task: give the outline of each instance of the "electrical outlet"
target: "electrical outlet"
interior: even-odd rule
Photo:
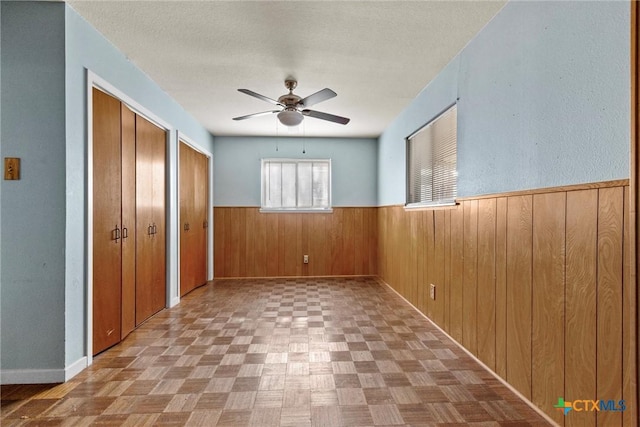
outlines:
[[[431,299],[434,300],[436,299],[436,287],[434,284],[430,284],[429,294]]]
[[[309,262],[309,256],[307,255],[303,255],[303,262],[304,264],[308,264]]]

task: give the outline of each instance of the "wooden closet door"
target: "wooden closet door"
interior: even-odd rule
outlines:
[[[194,175],[193,166],[193,150],[183,142],[180,142],[180,223],[180,295],[183,296],[192,290],[195,285],[195,278],[193,273],[192,238],[192,232],[190,228],[193,222],[193,179]]]
[[[93,255],[93,354],[96,354],[119,342],[121,337],[121,120],[120,101],[94,88],[92,92],[93,106]]]
[[[153,177],[152,222],[154,230],[153,241],[153,285],[152,296],[153,306],[154,313],[163,309],[166,305],[167,298],[166,285],[166,132],[154,125],[150,132],[153,141],[152,145],[153,149]]]
[[[207,252],[208,214],[208,194],[209,190],[208,179],[209,175],[208,170],[208,159],[206,155],[197,152],[195,172],[195,200],[194,207],[197,220],[197,232],[194,245],[196,254],[195,259],[195,284],[198,286],[205,284],[207,280]]]
[[[122,311],[121,326],[121,340],[135,328],[135,297],[136,249],[136,173],[135,113],[122,103],[121,112],[121,118],[122,186],[122,294],[121,307]]]
[[[136,325],[140,324],[165,306],[165,295],[164,198],[164,184],[165,132],[140,116],[136,115],[136,289],[135,293]]]

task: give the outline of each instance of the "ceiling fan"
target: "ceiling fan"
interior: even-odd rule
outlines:
[[[290,92],[279,97],[277,101],[247,89],[238,89],[238,91],[278,106],[282,109],[261,112],[233,118],[233,120],[243,120],[254,117],[277,113],[278,120],[285,126],[293,127],[300,124],[306,116],[345,125],[351,120],[348,118],[308,109],[308,107],[337,96],[335,92],[328,88],[323,89],[309,96],[302,98],[292,92],[297,86],[297,81],[290,78],[285,80],[285,86]]]

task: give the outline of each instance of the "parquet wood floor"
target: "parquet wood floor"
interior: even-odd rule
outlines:
[[[82,426],[86,425],[125,426],[189,425],[198,426],[382,426],[395,425],[430,426],[541,426],[549,424],[392,291],[370,278],[220,280],[191,292],[174,308],[160,312],[116,346],[95,357],[93,365],[63,385],[1,386],[1,425],[6,426]]]

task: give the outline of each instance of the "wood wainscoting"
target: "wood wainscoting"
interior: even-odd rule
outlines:
[[[516,193],[462,200],[458,206],[445,210],[406,210],[400,206],[378,208],[379,276],[490,368],[561,425],[574,426],[626,426],[637,425],[635,362],[635,342],[628,337],[635,336],[636,284],[629,277],[629,190],[627,180],[601,184]],[[627,400],[626,411],[573,411],[566,416],[554,407],[560,397],[569,400]],[[435,300],[430,298],[429,285],[435,284]]]
[[[261,213],[258,207],[214,207],[214,268],[216,278],[245,277],[312,276],[377,275],[377,207],[334,207],[332,213]],[[303,264],[303,255],[309,255],[309,264]]]

